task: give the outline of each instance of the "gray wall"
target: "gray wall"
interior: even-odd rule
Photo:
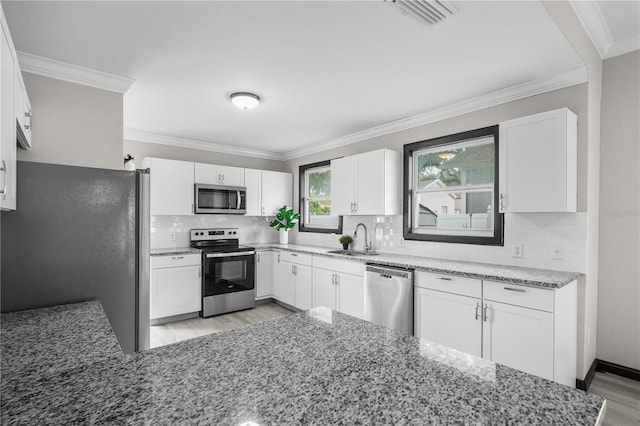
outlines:
[[[604,64],[602,107],[600,199],[600,229],[597,358],[640,370],[640,261],[640,174],[638,165],[640,161],[640,50],[624,55],[606,60]]]
[[[135,173],[130,172],[26,162],[18,162],[18,210],[1,213],[1,274],[2,278],[1,297],[1,311],[8,312],[90,300],[100,300],[123,350],[128,353],[133,352],[135,343],[136,273]]]
[[[18,150],[18,160],[23,161],[91,167],[121,170],[123,166],[123,94],[89,87],[24,72],[23,76],[32,107],[33,117],[32,149],[30,151]]]
[[[279,171],[285,171],[286,167],[283,161],[264,159],[247,156],[221,153],[209,151],[165,145],[131,140],[124,140],[124,147],[125,153],[131,154],[135,159],[136,165],[141,166],[143,157],[152,157],[213,164],[238,167],[268,170]]]

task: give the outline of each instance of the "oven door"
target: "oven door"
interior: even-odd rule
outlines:
[[[203,260],[203,286],[202,293],[203,297],[213,296],[249,290],[253,291],[255,287],[255,251],[247,251],[243,252],[223,253],[206,253]]]

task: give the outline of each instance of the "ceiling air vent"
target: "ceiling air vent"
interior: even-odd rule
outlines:
[[[399,7],[404,15],[408,15],[428,25],[434,25],[444,20],[459,11],[450,1],[440,0],[384,0],[386,1],[390,1]]]

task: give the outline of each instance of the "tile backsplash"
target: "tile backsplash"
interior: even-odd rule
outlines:
[[[378,251],[397,254],[413,255],[436,258],[530,267],[586,273],[586,213],[554,213],[546,214],[537,213],[533,214],[505,214],[505,246],[488,246],[410,241],[405,241],[402,236],[402,216],[345,216],[343,220],[343,234],[353,235],[357,223],[365,224],[371,238],[375,226],[375,238]],[[184,247],[189,245],[189,230],[195,228],[239,228],[240,244],[278,243],[278,233],[267,225],[271,218],[227,215],[197,215],[193,216],[151,216],[151,249],[162,248]],[[299,233],[295,227],[289,234],[289,242],[294,243],[339,248],[338,234]],[[523,258],[512,258],[513,244],[521,244],[523,248]],[[364,234],[361,228],[354,242],[356,250],[362,249],[364,242]]]

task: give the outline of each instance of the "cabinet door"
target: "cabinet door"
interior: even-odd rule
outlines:
[[[256,254],[256,298],[258,299],[271,296],[273,292],[274,264],[274,252],[270,251],[261,251]]]
[[[360,276],[342,273],[337,273],[338,295],[338,310],[343,313],[362,319],[364,319],[364,277]]]
[[[416,287],[414,291],[414,332],[417,337],[470,354],[480,357],[482,353],[482,333],[481,310],[481,300],[474,298]]]
[[[244,169],[242,168],[202,163],[195,163],[194,176],[195,174],[195,182],[203,184],[221,185],[230,186],[244,186]]]
[[[262,216],[261,185],[261,170],[251,169],[244,169],[246,192],[246,216]]]
[[[312,308],[312,285],[313,275],[311,266],[296,264],[294,266],[296,284],[295,285],[295,306],[300,309],[305,310]]]
[[[384,180],[385,176],[384,170],[385,166],[384,149],[357,155],[356,178],[356,199],[355,213],[359,215],[369,215],[384,214],[385,210],[385,202],[384,198],[385,184]]]
[[[313,292],[312,303],[313,307],[323,306],[335,310],[337,307],[335,278],[335,272],[323,269],[313,268]]]
[[[272,171],[261,170],[262,178],[262,209],[261,214],[265,216],[274,216],[279,209],[284,206],[292,207],[292,193],[293,189],[292,178],[292,174]]]
[[[14,111],[14,80],[15,64],[8,36],[8,29],[3,26],[0,30],[0,192],[0,209],[5,210],[16,210],[16,161],[17,157],[15,116]]]
[[[273,289],[273,294],[274,298],[284,303],[295,306],[295,278],[293,268],[294,264],[289,262],[280,261],[275,263]]]
[[[561,109],[525,117],[500,123],[499,178],[501,212],[576,212],[577,192],[577,118],[568,108]]]
[[[201,310],[201,291],[200,266],[187,266],[183,267],[152,269],[150,288],[150,318],[154,319],[189,313],[196,312]]]
[[[482,350],[484,358],[534,375],[553,380],[553,313],[495,302],[485,302],[486,316],[483,322],[483,346]]]
[[[152,215],[192,215],[194,210],[193,206],[194,200],[194,164],[189,162],[152,158],[145,158],[144,165],[150,168],[150,209]]]
[[[355,156],[331,160],[331,182],[332,204],[332,214],[337,215],[350,215],[354,214],[355,192],[356,167]]]

